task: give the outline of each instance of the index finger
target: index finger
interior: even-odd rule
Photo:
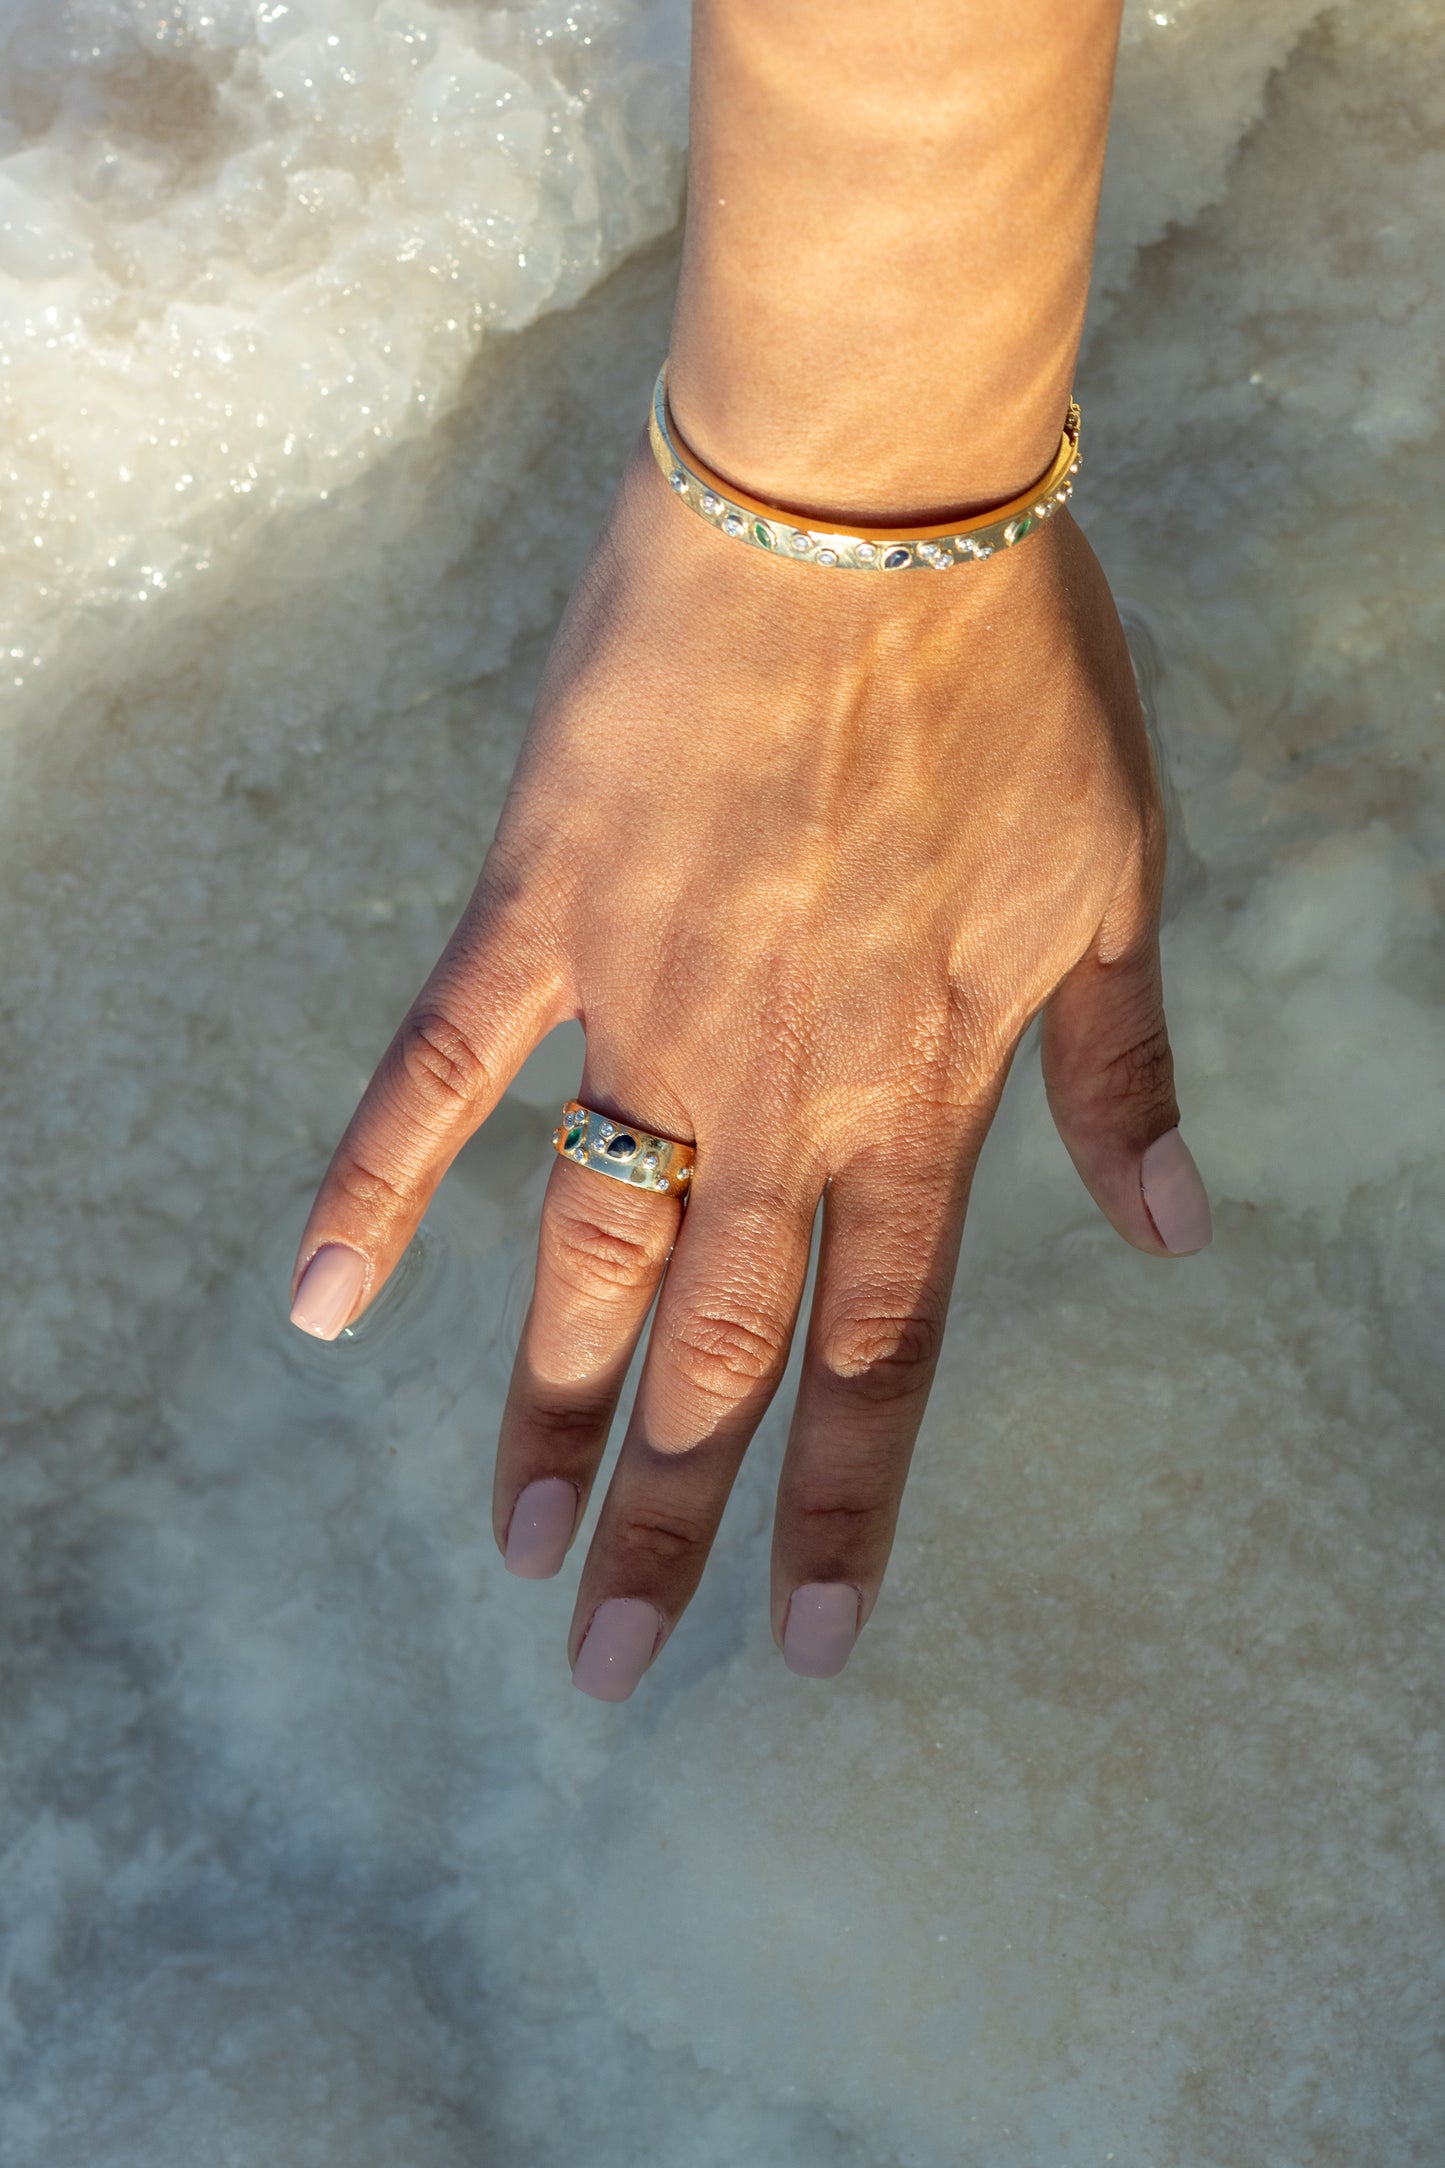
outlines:
[[[551,929],[513,893],[503,895],[485,870],[468,909],[395,1034],[333,1154],[303,1232],[293,1279],[291,1321],[314,1337],[333,1341],[380,1290],[403,1253],[448,1165],[493,1109],[536,1041],[573,1012]]]

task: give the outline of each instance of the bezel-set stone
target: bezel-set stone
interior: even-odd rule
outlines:
[[[876,545],[866,541],[857,544],[855,554],[859,561],[866,564],[873,563],[877,555]]]
[[[670,477],[670,485],[677,494],[685,494],[688,488],[688,477],[682,470],[674,470]]]
[[[710,516],[716,515],[722,508],[722,501],[714,492],[707,491],[702,494],[700,501],[701,508],[704,513]]]
[[[643,1154],[642,1165],[649,1170],[655,1170],[659,1164],[659,1154],[655,1151],[648,1151]]]
[[[755,520],[752,530],[753,538],[760,547],[770,550],[776,547],[776,539],[773,529],[766,523],[761,520]]]
[[[823,548],[818,551],[816,562],[825,566],[836,565],[838,561],[838,552],[831,548]]]
[[[738,513],[729,513],[724,519],[722,523],[724,531],[731,537],[736,539],[743,537],[746,531],[746,522]]]
[[[669,1186],[668,1178],[664,1175],[660,1175],[656,1177],[654,1186],[659,1190],[667,1190]]]
[[[804,554],[813,548],[813,540],[810,534],[799,531],[794,531],[791,537],[790,546],[795,553]]]
[[[883,559],[883,569],[896,570],[905,568],[913,563],[913,550],[905,545],[898,545],[887,550]]]
[[[951,552],[938,552],[930,559],[931,567],[937,571],[945,571],[952,568],[956,561]]]

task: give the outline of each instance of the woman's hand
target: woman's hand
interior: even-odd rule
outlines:
[[[972,1174],[1021,1032],[1042,1007],[1049,1104],[1084,1183],[1126,1241],[1155,1254],[1200,1248],[1210,1235],[1205,1194],[1180,1139],[1160,991],[1156,926],[1164,846],[1158,796],[1126,646],[1102,571],[1066,512],[1017,549],[937,577],[872,578],[777,562],[734,546],[677,506],[641,447],[563,622],[493,844],[465,916],[394,1040],[333,1158],[301,1242],[295,1320],[329,1339],[373,1298],[404,1250],[442,1173],[546,1029],[573,1015],[586,1026],[585,1104],[698,1147],[691,1203],[633,1190],[558,1157],[544,1203],[536,1282],[503,1421],[495,1485],[495,1532],[517,1572],[556,1572],[589,1494],[632,1352],[660,1288],[637,1400],[581,1579],[571,1639],[577,1684],[607,1699],[628,1694],[692,1597],[740,1460],[781,1378],[798,1314],[817,1200],[825,1198],[821,1259],[775,1520],[773,1632],[795,1671],[837,1672],[876,1599],[939,1346]]]

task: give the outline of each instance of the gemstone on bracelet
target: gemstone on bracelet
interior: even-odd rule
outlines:
[[[724,532],[734,538],[740,538],[746,533],[746,523],[742,517],[736,513],[729,513],[722,523]]]
[[[855,554],[858,560],[863,563],[873,563],[877,553],[874,545],[866,541],[857,543]]]
[[[670,475],[670,484],[675,492],[681,494],[686,492],[688,487],[688,477],[682,470],[677,469]]]
[[[774,549],[776,539],[772,528],[760,520],[754,523],[752,531],[754,539],[762,547],[769,550]]]
[[[809,534],[796,530],[791,537],[791,549],[800,554],[805,553],[812,548],[812,538]]]
[[[712,491],[705,491],[700,500],[702,512],[710,516],[717,514],[721,509],[722,500]]]
[[[911,564],[913,556],[912,550],[908,547],[898,546],[887,551],[883,561],[884,569],[901,569]]]
[[[815,561],[821,565],[830,566],[838,564],[838,553],[830,548],[824,548],[819,550]]]
[[[1034,523],[1032,515],[1025,514],[1009,522],[1004,531],[1005,543],[1011,546],[1020,541],[1031,531]]]

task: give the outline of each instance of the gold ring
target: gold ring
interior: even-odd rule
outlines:
[[[639,1189],[679,1193],[686,1202],[696,1160],[694,1146],[660,1136],[589,1109],[573,1099],[562,1107],[562,1119],[552,1138],[559,1155]]]

